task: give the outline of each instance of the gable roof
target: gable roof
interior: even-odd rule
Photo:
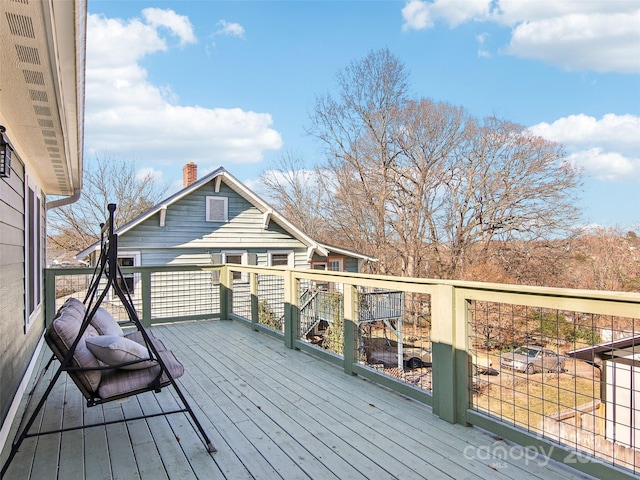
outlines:
[[[330,246],[316,241],[290,222],[221,166],[195,182],[162,201],[143,214],[117,229],[116,234],[122,235],[154,215],[170,207],[171,205],[207,184],[213,181],[217,181],[216,192],[219,188],[219,182],[223,181],[230,188],[259,210],[264,216],[265,228],[270,221],[274,221],[295,238],[305,245],[308,250],[308,258],[312,258],[314,251],[323,256],[327,256],[329,252],[333,252],[367,261],[377,261],[377,259],[364,254],[339,247]],[[75,258],[82,259],[100,247],[100,242],[97,242],[77,254]]]

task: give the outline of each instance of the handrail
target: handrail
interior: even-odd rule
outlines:
[[[368,274],[227,264],[223,265],[188,265],[121,267],[124,275],[139,276],[141,286],[134,295],[141,302],[144,324],[188,319],[215,318],[240,321],[255,329],[279,338],[290,348],[296,348],[342,366],[346,373],[360,375],[432,406],[435,414],[450,422],[477,425],[494,432],[498,435],[529,447],[554,445],[554,458],[561,460],[576,451],[573,445],[551,443],[534,431],[525,430],[471,407],[474,379],[471,370],[471,347],[470,342],[471,306],[479,302],[559,311],[586,312],[592,315],[603,315],[640,319],[640,293],[612,292],[448,280],[394,277]],[[432,391],[428,392],[372,369],[358,360],[358,329],[362,319],[358,312],[359,297],[368,287],[407,295],[427,295],[430,299],[430,340],[432,348]],[[313,345],[301,338],[300,311],[304,306],[301,286],[315,283],[340,285],[340,317],[344,323],[344,341],[342,353],[336,354]],[[284,288],[277,296],[282,308],[276,317],[284,319],[282,331],[275,331],[259,322],[259,298],[263,294],[259,286],[268,277],[279,278],[278,288]],[[173,300],[177,305],[174,316],[164,316],[152,312],[159,300],[152,298],[165,283],[190,281],[192,277],[199,277],[192,285],[203,285],[201,291],[194,287],[172,288]],[[89,268],[46,269],[46,316],[55,311],[55,289],[49,288],[59,276],[89,274],[94,270]],[[182,303],[191,298],[196,307],[204,306],[204,297],[214,302],[206,305],[212,310],[193,313],[178,310]],[[570,465],[588,473],[601,472],[602,464],[592,460]],[[241,273],[240,278],[233,279],[233,272]]]

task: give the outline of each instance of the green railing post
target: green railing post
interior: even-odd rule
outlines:
[[[344,343],[343,348],[344,372],[354,376],[353,365],[357,363],[357,323],[358,314],[357,309],[357,290],[355,286],[344,284],[343,327],[344,328],[343,339]]]
[[[258,273],[249,273],[250,285],[250,297],[251,317],[251,321],[254,325],[259,323],[258,294]]]
[[[227,266],[223,266],[220,271],[220,316],[221,320],[229,320],[232,309],[232,299],[233,289],[231,272]]]
[[[151,271],[146,269],[141,272],[142,296],[142,324],[146,327],[150,327],[152,322],[151,305],[151,297],[152,293],[151,280]]]
[[[298,293],[298,281],[293,272],[289,270],[287,270],[284,275],[284,343],[287,348],[294,348],[296,339],[297,339],[299,318],[298,311],[299,306],[298,304],[299,300],[297,297]]]
[[[459,289],[454,289],[455,303],[455,313],[453,326],[454,330],[455,373],[456,395],[455,399],[456,417],[456,423],[469,426],[467,418],[467,411],[471,405],[471,382],[473,381],[470,369],[471,362],[468,343],[470,338],[471,318],[471,301],[467,300]]]
[[[441,418],[452,423],[459,423],[466,424],[466,411],[469,405],[468,370],[468,356],[466,347],[467,335],[467,320],[468,310],[465,299],[457,299],[455,288],[450,285],[436,285],[432,303],[433,309],[431,340],[432,338],[433,384],[433,411]]]
[[[55,300],[56,298],[56,280],[55,269],[45,269],[45,284],[44,288],[45,294],[45,310],[44,314],[45,322],[45,328],[50,327],[50,321],[55,316],[56,310]]]

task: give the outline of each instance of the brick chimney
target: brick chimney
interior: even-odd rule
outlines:
[[[197,179],[197,165],[193,162],[188,162],[183,168],[183,189],[194,183]]]

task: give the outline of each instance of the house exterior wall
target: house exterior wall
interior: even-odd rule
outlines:
[[[271,220],[265,230],[264,225],[264,215],[260,210],[222,182],[219,192],[215,192],[215,181],[211,181],[169,206],[166,211],[165,226],[160,226],[160,212],[154,215],[119,236],[119,252],[121,256],[131,252],[139,255],[141,265],[192,264],[213,264],[221,262],[220,252],[229,251],[247,252],[250,258],[256,260],[257,265],[268,265],[268,252],[294,252],[294,267],[305,268],[309,267],[306,246]],[[226,197],[228,201],[228,222],[220,223],[206,221],[206,197]],[[350,259],[346,264],[357,271],[357,259]]]
[[[0,178],[0,351],[0,425],[6,419],[17,391],[27,370],[33,354],[44,330],[44,313],[41,301],[36,302],[33,315],[27,328],[26,286],[27,264],[25,241],[26,214],[25,209],[25,168],[14,153],[11,175],[6,178]],[[44,227],[39,232],[41,250],[45,243]],[[40,225],[44,225],[44,208],[37,212],[40,217]],[[42,249],[38,254],[42,255]]]
[[[605,432],[606,438],[632,448],[638,448],[640,444],[640,388],[640,369],[632,366],[614,361],[606,361],[606,399],[605,403],[606,407]]]
[[[270,254],[288,254],[288,267],[307,268],[313,265],[308,261],[308,246],[271,218],[265,227],[265,214],[256,206],[222,181],[217,192],[215,175],[211,180],[138,223],[118,235],[118,258],[129,257],[128,266],[199,265],[230,263],[224,254],[242,254],[242,264],[270,266]],[[183,273],[179,280],[168,279],[159,274],[152,274],[151,280],[155,293],[162,297],[180,287],[176,282],[187,284],[194,295],[182,298],[181,309],[197,311],[201,301],[196,293],[212,287],[220,280],[202,272]],[[211,197],[225,198],[227,207],[227,221],[215,222],[207,221],[206,200]],[[283,303],[282,298],[272,299],[273,292],[278,291],[276,278],[260,278],[258,288],[260,298],[272,300],[274,312],[278,315]],[[317,255],[313,258],[328,265],[331,260],[339,259],[343,270],[358,272],[359,259],[331,253],[328,258]],[[152,318],[170,318],[177,306],[158,301],[152,302],[151,313]],[[140,294],[139,276],[133,275],[131,296],[136,300]],[[250,305],[233,305],[234,313],[242,315],[250,315]],[[234,276],[235,288],[241,289],[249,286],[244,275]],[[96,261],[94,253],[92,261]]]

